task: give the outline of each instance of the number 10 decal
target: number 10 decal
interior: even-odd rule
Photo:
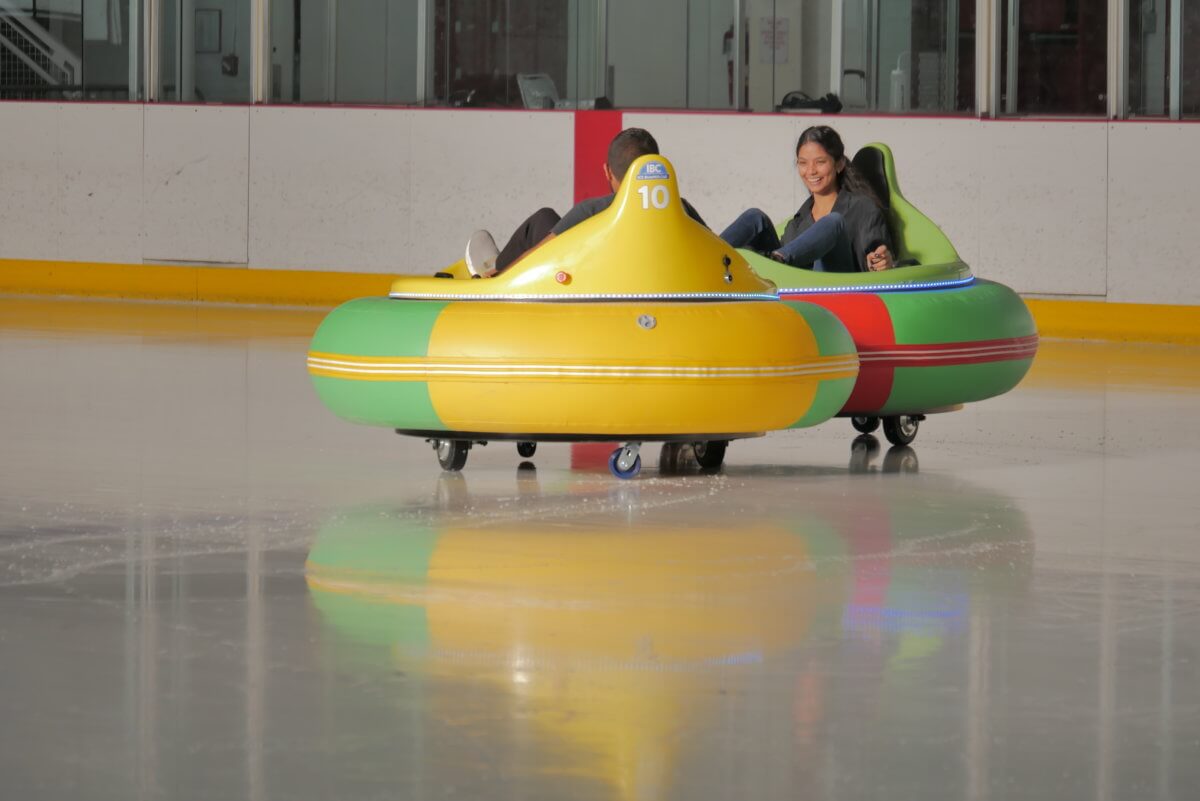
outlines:
[[[669,204],[670,198],[669,188],[665,185],[660,184],[653,187],[642,186],[638,188],[638,192],[641,196],[643,209],[655,208],[661,210],[666,209]]]

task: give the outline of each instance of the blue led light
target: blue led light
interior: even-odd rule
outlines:
[[[488,295],[444,293],[393,292],[388,297],[395,299],[497,302],[526,302],[530,301],[549,302],[606,301],[690,301],[694,300],[711,301],[779,301],[779,296],[774,293],[721,293],[705,292],[683,293],[639,294],[601,293],[564,295],[522,294],[500,295]]]
[[[963,287],[972,284],[975,280],[974,276],[965,278],[941,281],[919,282],[899,284],[852,285],[821,287],[781,288],[777,290],[779,295],[801,295],[810,294],[904,292]]]

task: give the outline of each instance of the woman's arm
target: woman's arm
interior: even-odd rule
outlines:
[[[894,258],[887,244],[880,244],[876,249],[866,254],[866,266],[868,271],[878,271],[889,269],[894,266]]]
[[[862,267],[869,271],[880,271],[895,266],[891,234],[883,210],[868,198],[860,197],[858,201],[863,212],[858,230],[853,233],[856,250],[862,260]]]

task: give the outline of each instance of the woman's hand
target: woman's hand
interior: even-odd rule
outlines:
[[[868,253],[866,258],[868,270],[873,271],[880,271],[888,269],[894,266],[894,259],[887,246],[881,244],[875,250]]]

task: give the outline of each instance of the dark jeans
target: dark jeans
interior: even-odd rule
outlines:
[[[552,230],[561,218],[552,208],[542,208],[526,219],[514,232],[497,257],[495,266],[497,271],[503,271],[527,251],[541,242]]]
[[[781,243],[771,219],[759,209],[748,209],[721,233],[721,238],[733,247],[746,248],[767,254],[779,252],[788,265],[819,271],[832,272],[859,272],[862,268],[854,254],[844,218],[840,213],[832,212],[823,217],[796,238],[786,243]]]

